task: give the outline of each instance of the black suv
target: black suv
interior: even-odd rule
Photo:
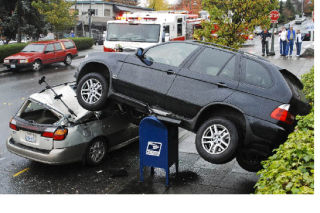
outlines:
[[[199,154],[207,161],[218,164],[226,163],[236,157],[240,166],[249,171],[257,171],[260,167],[260,161],[269,156],[274,148],[285,141],[289,133],[293,131],[297,114],[303,115],[308,113],[310,108],[302,92],[303,85],[297,77],[288,71],[280,68],[260,57],[215,44],[192,41],[188,42],[173,42],[165,43],[151,47],[145,50],[139,48],[135,54],[123,53],[95,53],[89,56],[80,66],[75,75],[77,79],[77,99],[84,108],[92,111],[101,110],[111,101],[115,101],[127,111],[134,111],[131,116],[139,114],[148,115],[153,114],[164,120],[175,123],[181,127],[196,133],[196,147]]]

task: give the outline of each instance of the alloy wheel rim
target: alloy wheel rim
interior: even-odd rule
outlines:
[[[103,142],[101,141],[95,141],[97,142],[93,143],[89,150],[89,156],[92,161],[96,163],[100,162],[103,158],[105,154],[105,146]]]
[[[72,62],[71,57],[69,54],[66,59],[67,64],[71,64],[71,60]]]
[[[81,91],[81,96],[84,101],[89,104],[93,104],[99,101],[102,95],[102,84],[96,79],[91,78],[86,81],[85,82],[82,86]]]
[[[33,65],[33,69],[35,70],[39,70],[40,66],[40,63],[39,62],[35,62]]]
[[[227,150],[230,144],[231,138],[229,130],[224,126],[220,124],[213,124],[206,129],[203,134],[202,137],[201,141],[203,149],[210,154],[217,155],[222,153]]]

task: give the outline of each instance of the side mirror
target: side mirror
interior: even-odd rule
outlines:
[[[142,58],[144,50],[143,48],[138,48],[136,54],[139,58]]]

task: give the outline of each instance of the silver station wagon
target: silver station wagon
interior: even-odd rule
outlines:
[[[138,127],[130,123],[122,116],[119,108],[115,105],[110,104],[110,107],[102,112],[91,112],[86,110],[79,105],[72,84],[66,84],[54,87],[54,91],[58,94],[62,94],[61,100],[55,99],[56,95],[52,91],[48,89],[30,96],[11,120],[9,124],[11,133],[6,143],[8,150],[17,155],[36,161],[48,164],[61,164],[82,161],[89,165],[96,165],[102,162],[108,152],[138,140]],[[62,101],[73,111],[74,115],[69,111]]]

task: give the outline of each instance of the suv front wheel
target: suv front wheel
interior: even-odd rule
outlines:
[[[200,156],[209,162],[216,164],[221,164],[226,163],[232,160],[235,156],[236,151],[238,146],[238,132],[236,126],[232,122],[228,120],[223,117],[213,117],[205,122],[205,123],[201,125],[197,132],[196,139],[196,148]]]
[[[97,73],[89,73],[82,77],[78,84],[77,89],[77,99],[80,105],[84,108],[90,111],[97,111],[102,110],[105,105],[107,100],[108,88],[108,84],[106,79],[101,74]]]

